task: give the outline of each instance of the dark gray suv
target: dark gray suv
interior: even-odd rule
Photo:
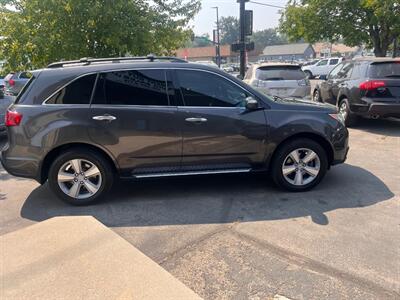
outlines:
[[[1,153],[2,164],[9,173],[18,176],[32,178],[43,184],[48,180],[51,188],[59,197],[72,204],[87,204],[99,199],[110,189],[115,178],[140,178],[187,175],[265,171],[270,170],[273,179],[279,186],[291,191],[302,191],[310,189],[319,183],[330,166],[344,161],[348,150],[348,133],[335,107],[327,104],[268,97],[239,80],[215,68],[186,62],[173,58],[148,56],[141,58],[87,59],[76,61],[55,63],[42,70],[32,71],[33,75],[6,114],[8,141]]]

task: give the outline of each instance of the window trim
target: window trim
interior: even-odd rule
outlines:
[[[216,72],[211,71],[202,69],[194,68],[163,67],[154,67],[148,68],[144,67],[136,68],[129,67],[131,68],[121,68],[106,70],[95,71],[82,74],[69,81],[63,85],[54,92],[43,101],[42,101],[41,105],[58,106],[86,106],[93,107],[91,106],[101,107],[99,106],[115,107],[115,105],[109,104],[93,104],[92,102],[98,78],[101,73],[116,72],[120,71],[141,70],[158,70],[160,69],[165,70],[166,75],[168,70],[172,71],[179,70],[187,70],[204,72],[213,74],[218,76],[232,83],[249,94],[257,100],[259,104],[263,104],[263,108],[269,108],[269,104],[268,104],[253,93],[243,87],[229,78],[222,75]],[[94,74],[98,75],[96,77],[95,84],[93,85],[92,94],[89,104],[46,104],[47,101],[61,90],[70,84],[79,79],[85,76]],[[160,106],[140,105],[126,105],[126,107],[148,107],[153,108],[164,107],[196,107],[194,106],[186,106],[184,102],[183,95],[182,100],[183,106],[179,105]],[[173,88],[181,91],[179,83],[176,74],[173,74]],[[237,107],[220,107],[215,106],[207,108],[239,108]],[[120,105],[118,107],[122,107],[125,105]],[[205,108],[205,106],[197,106],[200,107]],[[175,97],[179,97],[176,94]]]

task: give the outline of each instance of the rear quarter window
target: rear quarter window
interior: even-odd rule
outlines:
[[[369,66],[369,69],[368,74],[370,78],[383,78],[396,77],[400,77],[400,61],[396,61],[398,62],[390,62],[374,63]]]
[[[97,74],[91,74],[79,78],[70,83],[66,86],[61,89],[51,96],[46,102],[46,104],[89,104]]]
[[[256,77],[257,79],[266,81],[271,80],[301,80],[305,78],[306,78],[306,74],[299,68],[301,67],[281,66],[267,66],[265,67],[261,67],[256,70]]]

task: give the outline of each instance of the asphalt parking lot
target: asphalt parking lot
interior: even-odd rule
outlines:
[[[49,190],[48,185],[40,186],[34,181],[12,177],[0,168],[0,235],[57,216],[92,215],[154,260],[205,299],[265,299],[280,294],[292,299],[400,299],[400,120],[364,120],[358,127],[350,130],[350,152],[346,163],[332,168],[322,183],[315,190],[305,193],[287,193],[276,189],[265,175],[241,175],[174,178],[121,183],[106,200],[98,205],[86,207],[71,207],[58,200]]]

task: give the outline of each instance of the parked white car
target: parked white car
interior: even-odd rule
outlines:
[[[317,63],[311,65],[303,66],[302,69],[306,74],[309,78],[313,78],[317,76],[329,74],[331,70],[335,68],[338,64],[342,62],[343,58],[339,57],[333,57],[329,58],[319,60]]]
[[[302,98],[310,96],[310,84],[306,74],[302,71],[300,66],[296,64],[282,63],[265,63],[261,64],[252,64],[245,75],[244,82],[255,87],[268,95],[277,96],[284,98],[287,97],[297,97]]]

